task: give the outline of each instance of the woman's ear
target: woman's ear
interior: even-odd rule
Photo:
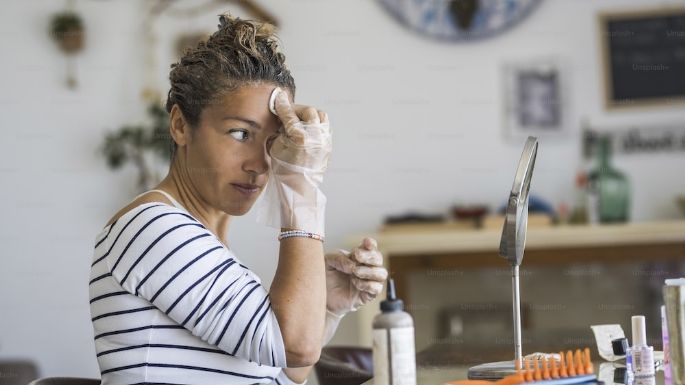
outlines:
[[[170,113],[170,133],[175,143],[179,146],[184,146],[186,145],[191,134],[190,129],[191,129],[178,105],[174,104]]]

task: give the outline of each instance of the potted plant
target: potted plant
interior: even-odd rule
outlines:
[[[83,21],[80,15],[73,11],[67,10],[56,14],[52,17],[50,25],[50,34],[63,52],[70,55],[78,52],[83,49],[85,38],[85,33]]]
[[[141,192],[153,187],[153,185],[159,182],[159,178],[150,159],[156,156],[167,162],[171,155],[171,145],[169,131],[169,116],[165,109],[158,103],[151,103],[147,111],[152,124],[148,126],[142,125],[127,125],[114,132],[108,133],[105,137],[101,150],[105,156],[108,166],[112,169],[118,169],[130,162],[134,164],[138,170],[138,188]]]

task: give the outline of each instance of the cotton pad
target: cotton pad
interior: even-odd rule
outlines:
[[[278,94],[281,90],[279,87],[276,87],[272,92],[270,96],[269,103],[269,108],[271,112],[275,115],[277,115],[277,113],[275,107],[275,101]]]

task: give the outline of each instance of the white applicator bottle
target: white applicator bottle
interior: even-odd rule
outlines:
[[[646,334],[645,317],[641,315],[631,317],[632,327],[632,334],[633,346],[631,347],[632,361],[632,367],[633,373],[636,378],[641,377],[649,377],[655,375],[655,365],[653,351],[653,347],[647,345]]]
[[[415,347],[414,340],[414,328],[412,316],[403,310],[403,301],[396,298],[393,278],[388,278],[387,299],[381,302],[381,313],[375,316],[373,320],[373,351],[374,385],[416,385]]]

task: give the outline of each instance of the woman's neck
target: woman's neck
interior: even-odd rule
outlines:
[[[200,195],[191,182],[187,174],[179,164],[180,163],[178,157],[174,157],[168,175],[159,184],[156,188],[169,192],[191,215],[197,219],[223,242],[227,245],[227,234],[231,216],[210,206]]]

